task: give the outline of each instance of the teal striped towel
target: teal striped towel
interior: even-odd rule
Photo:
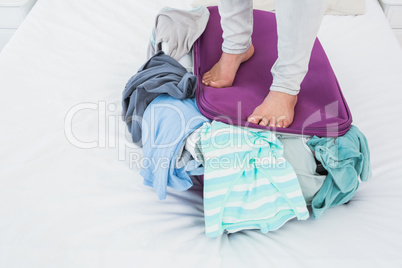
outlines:
[[[205,230],[207,236],[214,237],[221,235],[224,231],[231,233],[247,229],[259,229],[264,233],[278,229],[289,220],[296,217],[300,220],[308,219],[309,215],[297,177],[291,165],[283,156],[283,147],[281,142],[276,138],[275,134],[269,131],[254,131],[244,128],[230,125],[216,121],[205,123],[201,128],[201,137],[199,145],[204,158],[204,204]]]

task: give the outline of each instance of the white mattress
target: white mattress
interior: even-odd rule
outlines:
[[[141,151],[130,144],[124,123],[120,120],[122,91],[126,82],[145,61],[146,49],[155,14],[165,5],[182,8],[189,7],[185,0],[157,1],[100,0],[94,1],[68,0],[40,0],[0,55],[0,267],[172,267],[307,267],[402,267],[402,151],[401,126],[402,52],[376,0],[367,0],[367,14],[360,16],[325,16],[319,35],[353,114],[354,122],[367,136],[371,150],[373,177],[369,182],[362,183],[351,203],[329,209],[320,220],[291,221],[278,230],[267,234],[257,231],[247,231],[215,238],[205,237],[204,230],[202,189],[199,183],[186,192],[170,191],[166,200],[160,202],[152,188],[143,186],[137,165]]]

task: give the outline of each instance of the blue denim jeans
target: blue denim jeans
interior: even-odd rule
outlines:
[[[278,58],[272,68],[273,82],[269,90],[284,92],[288,94],[295,95],[299,93],[301,84],[307,72],[312,48],[322,20],[327,4],[327,0],[277,0],[275,3],[278,38]],[[240,54],[248,50],[252,43],[251,36],[253,28],[253,5],[252,0],[219,0],[219,12],[221,16],[221,24],[223,31],[223,38],[222,51],[231,54]]]

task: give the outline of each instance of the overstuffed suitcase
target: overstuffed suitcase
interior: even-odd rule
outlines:
[[[222,35],[219,12],[217,7],[209,7],[210,15],[209,21],[204,32],[193,46],[194,72],[198,79],[196,94],[197,105],[202,114],[212,120],[216,120],[235,125],[246,126],[284,133],[304,135],[316,135],[320,137],[336,137],[345,134],[351,126],[352,118],[349,108],[343,96],[337,80],[325,52],[318,39],[316,39],[312,52],[308,71],[302,83],[295,111],[294,122],[287,128],[272,128],[247,122],[247,118],[264,99],[269,92],[269,88],[272,83],[272,76],[270,71],[277,58],[277,37],[276,22],[274,13],[254,9],[254,26],[252,38],[255,49],[255,54],[251,59],[241,65],[232,86],[227,88],[214,88],[206,86],[201,83],[201,77],[206,72],[218,61],[221,55]]]

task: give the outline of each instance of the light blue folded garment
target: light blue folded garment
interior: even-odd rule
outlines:
[[[362,132],[356,127],[352,125],[350,129],[345,135],[335,138],[320,138],[315,136],[306,143],[315,153],[315,157],[322,163],[328,174],[321,188],[314,197],[312,201],[312,210],[314,218],[320,218],[327,208],[343,204],[349,201],[354,195],[359,185],[359,175],[362,181],[366,181],[371,177],[370,154],[366,138]]]
[[[194,163],[192,159],[185,165],[180,168],[175,168],[178,159],[181,155],[184,145],[185,139],[196,129],[209,120],[199,112],[194,98],[190,99],[179,100],[166,94],[162,94],[155,98],[146,109],[143,116],[142,124],[143,128],[142,132],[143,150],[143,163],[147,163],[140,172],[144,179],[144,184],[153,187],[156,191],[159,199],[165,199],[167,186],[179,191],[184,191],[190,188],[193,184],[189,175],[198,175],[203,173],[199,163]]]

